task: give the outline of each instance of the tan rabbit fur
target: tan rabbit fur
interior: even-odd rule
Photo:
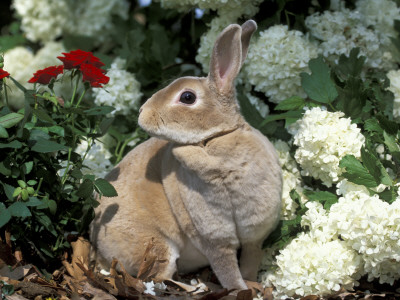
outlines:
[[[210,264],[222,285],[229,289],[247,289],[244,279],[256,280],[257,272],[262,256],[261,244],[276,226],[281,208],[281,171],[274,148],[267,138],[247,123],[240,113],[235,94],[234,81],[246,56],[251,36],[256,29],[256,22],[249,20],[241,26],[234,24],[229,26],[220,34],[214,46],[210,66],[210,74],[206,78],[186,77],[178,79],[152,96],[140,109],[139,125],[154,137],[132,150],[106,178],[112,183],[118,192],[118,198],[101,198],[91,230],[91,240],[96,252],[98,261],[106,265],[115,257],[120,260],[127,270],[133,274],[137,272],[147,244],[153,240],[155,253],[158,257],[156,280],[171,279],[176,271],[185,272]],[[241,247],[241,256],[238,263],[237,251]]]

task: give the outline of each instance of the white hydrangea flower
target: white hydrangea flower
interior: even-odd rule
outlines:
[[[351,289],[356,283],[352,276],[358,272],[360,265],[360,258],[354,250],[348,248],[341,240],[321,241],[303,232],[296,238],[291,241],[280,253],[276,258],[277,269],[275,273],[269,275],[268,281],[275,287],[274,296],[277,299],[286,299],[286,297],[292,297],[316,294],[321,295],[328,295],[335,291],[339,291],[341,287]]]
[[[367,26],[373,26],[375,30],[384,36],[389,37],[396,37],[397,34],[394,28],[394,20],[400,20],[400,9],[394,1],[388,0],[358,0],[356,3],[356,10],[362,15],[362,19],[363,23]]]
[[[63,30],[68,33],[73,34],[79,33],[79,34],[92,37],[100,42],[104,42],[112,32],[114,28],[112,17],[117,16],[125,20],[128,18],[129,7],[130,5],[128,0],[98,0],[94,1],[88,0],[82,0],[78,1],[72,0],[66,0],[69,4],[71,12],[71,17]]]
[[[250,46],[249,51],[244,67],[244,72],[249,82],[255,86],[255,90],[263,92],[269,97],[271,101],[277,103],[291,96],[296,95],[307,97],[301,86],[300,73],[308,71],[308,61],[313,58],[317,57],[317,47],[308,41],[300,31],[292,30],[289,31],[287,26],[281,25],[276,25],[262,32],[255,42]]]
[[[35,42],[40,41],[44,43],[55,40],[56,38],[64,33],[75,34],[77,33],[93,37],[97,41],[104,41],[109,35],[114,27],[111,16],[116,15],[124,19],[128,19],[129,2],[125,0],[99,0],[95,1],[85,0],[78,1],[72,0],[13,0],[13,6],[18,14],[21,18],[22,25],[22,29],[26,34],[28,39]]]
[[[36,71],[54,65],[59,65],[62,63],[56,58],[65,50],[61,43],[53,42],[49,42],[42,47],[35,55],[29,49],[19,46],[7,51],[4,55],[4,60],[5,68],[11,75],[15,79],[25,87],[30,88],[34,87],[28,81]],[[10,80],[7,84],[11,91],[8,93],[10,105],[18,108],[22,106],[24,102],[24,97],[23,92],[18,89]]]
[[[105,85],[103,89],[93,89],[93,93],[95,97],[95,102],[100,105],[107,105],[115,107],[115,110],[111,114],[130,115],[134,109],[138,107],[142,94],[140,90],[140,84],[132,73],[128,72],[124,68],[126,61],[120,58],[116,58],[107,73],[110,78],[109,83]]]
[[[400,70],[392,70],[387,73],[387,77],[388,77],[390,81],[390,85],[388,89],[389,90],[394,94],[393,112],[393,116],[396,118],[400,118]]]
[[[13,7],[21,18],[21,29],[25,32],[28,39],[34,42],[40,41],[45,42],[51,41],[61,35],[64,27],[68,22],[70,15],[70,10],[66,1],[58,0],[13,0]]]
[[[89,151],[87,153],[88,146],[88,142],[83,139],[75,150],[79,154],[83,156],[87,152],[83,165],[87,168],[82,169],[83,174],[93,174],[100,178],[104,178],[111,170],[113,166],[110,160],[111,156],[112,156],[110,152],[100,143],[96,143],[92,145]]]
[[[290,196],[290,192],[294,189],[298,192],[300,196],[303,196],[303,192],[302,181],[301,177],[300,172],[297,167],[295,160],[291,156],[289,150],[289,146],[285,141],[278,140],[273,143],[279,157],[279,161],[282,168],[282,177],[283,181],[282,192],[282,204],[281,219],[286,220],[292,219],[296,217],[295,212],[298,208],[298,204],[293,201]],[[306,202],[306,198],[302,197],[303,202]]]
[[[186,11],[194,7],[197,7],[201,9],[222,10],[226,13],[229,12],[236,15],[236,19],[237,18],[243,15],[248,17],[252,16],[258,12],[257,5],[262,1],[258,0],[159,0],[163,8],[171,8],[176,9],[179,11]],[[222,13],[219,14],[222,16]]]
[[[302,169],[302,175],[311,176],[322,181],[324,185],[330,187],[333,183],[338,181],[343,170],[338,166],[340,161],[346,154],[351,154],[359,158],[361,148],[364,144],[365,139],[356,124],[352,124],[350,118],[344,118],[344,113],[340,112],[329,112],[318,107],[306,110],[302,119],[298,120],[292,127],[290,131],[294,139],[294,145],[298,146],[295,155],[295,159]]]
[[[348,181],[347,179],[342,179],[341,181],[337,183],[336,188],[336,194],[339,196],[344,196],[348,194],[348,193],[357,192],[362,192],[366,194],[368,194],[368,190],[365,186],[361,185],[358,185]]]
[[[400,198],[390,204],[379,199],[377,195],[371,196],[364,192],[354,191],[349,192],[339,199],[338,203],[332,205],[329,214],[328,226],[335,229],[343,241],[350,247],[358,252],[362,258],[364,273],[368,274],[368,281],[379,277],[379,282],[393,284],[395,280],[400,279]]]
[[[316,13],[307,17],[305,23],[312,37],[320,41],[319,50],[322,55],[329,60],[337,62],[339,56],[343,54],[348,55],[352,49],[356,47],[360,48],[360,54],[366,57],[366,67],[381,68],[388,70],[394,67],[394,60],[389,50],[390,45],[387,38],[378,31],[373,30],[363,23],[365,16],[357,11],[351,11],[345,8],[340,11],[326,11],[322,14]]]
[[[265,104],[262,100],[257,97],[254,96],[250,93],[246,93],[246,95],[250,103],[256,108],[260,115],[264,118],[269,114],[270,110],[269,111],[269,106]]]

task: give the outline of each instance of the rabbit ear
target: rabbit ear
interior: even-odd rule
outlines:
[[[252,20],[248,20],[241,26],[242,28],[241,42],[242,44],[242,66],[244,62],[247,55],[251,37],[253,33],[257,30],[257,26],[256,22]]]
[[[230,25],[224,29],[215,42],[211,58],[210,67],[210,72],[209,77],[221,94],[229,93],[232,89],[234,80],[238,74],[247,54],[251,36],[257,28],[256,23],[252,20],[248,20],[241,26],[234,24]]]
[[[239,72],[242,61],[242,55],[241,34],[242,28],[236,24],[232,24],[225,28],[218,37],[214,45],[210,63],[210,70],[209,79],[213,82],[220,93],[224,94],[230,92],[235,78]]]

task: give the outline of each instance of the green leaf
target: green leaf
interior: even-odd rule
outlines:
[[[30,197],[28,201],[26,202],[25,203],[26,206],[36,207],[40,205],[42,205],[42,201],[36,197]]]
[[[9,168],[11,167],[6,167],[4,164],[4,162],[0,162],[0,173],[5,176],[10,176],[12,173],[11,169]]]
[[[347,155],[343,157],[339,164],[340,168],[345,168],[346,172],[341,175],[346,178],[350,181],[356,184],[363,185],[367,187],[372,188],[377,186],[380,184],[375,179],[354,155]]]
[[[90,179],[85,179],[82,183],[78,189],[77,194],[78,196],[82,198],[86,198],[91,196],[94,190],[94,186],[93,181],[89,180]]]
[[[297,110],[302,109],[305,105],[305,100],[301,97],[297,96],[293,96],[282,101],[274,108],[277,110],[287,110],[285,111],[293,110]]]
[[[391,189],[385,189],[383,192],[379,193],[379,198],[389,203],[393,203],[397,198],[397,193],[394,188],[389,188]]]
[[[0,126],[0,138],[8,138],[9,136],[9,135],[6,129],[1,125]]]
[[[6,115],[1,117],[0,118],[0,125],[5,128],[10,128],[18,124],[24,117],[24,115],[23,114],[15,113],[10,113]]]
[[[49,122],[47,123],[55,124],[55,121],[49,116],[45,110],[39,109],[34,109],[32,112],[38,119],[44,122]]]
[[[29,194],[27,190],[26,189],[22,189],[21,194],[21,198],[25,201],[29,199]]]
[[[392,181],[389,175],[379,159],[363,147],[361,150],[361,158],[365,167],[366,167],[369,173],[374,177],[375,181],[386,185],[392,185]]]
[[[8,209],[12,216],[24,218],[32,216],[31,215],[31,213],[24,202],[16,202],[12,204],[8,207]]]
[[[334,82],[330,79],[330,68],[325,64],[321,55],[317,58],[309,61],[309,67],[312,73],[311,74],[303,73],[300,74],[301,78],[301,83],[303,88],[307,94],[312,100],[322,103],[331,103],[338,95]]]
[[[98,106],[84,111],[85,114],[88,115],[106,115],[110,113],[115,110],[115,108],[110,106]]]
[[[37,211],[36,213],[35,211],[35,216],[39,223],[40,223],[51,233],[56,237],[58,237],[57,231],[55,230],[51,220],[48,216],[42,213]]]
[[[393,153],[398,152],[400,151],[400,148],[397,142],[396,143],[396,138],[392,135],[388,134],[385,130],[383,133],[384,138],[384,142],[387,147],[388,147],[389,151]]]
[[[33,167],[33,161],[29,161],[31,162],[27,162],[23,164],[24,170],[24,174],[27,175],[32,171]]]
[[[94,180],[94,185],[96,189],[97,192],[101,195],[108,197],[114,197],[118,196],[118,194],[114,187],[106,180],[101,178]]]
[[[343,54],[339,57],[339,61],[338,65],[336,69],[341,76],[345,78],[349,76],[356,77],[360,76],[362,70],[365,62],[366,58],[365,56],[359,56],[360,49],[358,48],[353,48],[350,52],[349,56],[348,57],[344,54]]]
[[[64,137],[65,135],[65,131],[63,127],[59,126],[50,126],[52,127],[48,127],[49,132],[56,134],[61,137]]]
[[[11,218],[11,214],[9,210],[7,209],[3,203],[0,203],[0,228],[1,228],[9,222]]]
[[[12,186],[5,183],[2,183],[4,190],[8,200],[13,200],[13,195],[15,188]]]
[[[44,139],[45,138],[37,138],[39,139],[35,140],[35,144],[32,146],[31,150],[37,152],[42,153],[46,153],[64,150],[68,150],[68,147],[60,144],[56,142]]]
[[[22,188],[26,188],[27,186],[28,185],[24,182],[26,181],[20,180],[17,181],[17,182],[20,187]]]
[[[338,202],[338,197],[334,194],[330,192],[326,191],[316,191],[304,190],[305,195],[309,200],[316,201],[322,204],[326,210],[329,210],[332,205]]]
[[[382,134],[383,132],[383,130],[379,123],[375,118],[371,118],[371,119],[366,120],[364,124],[364,129],[370,132],[375,132],[379,134]]]
[[[262,127],[271,122],[279,120],[290,119],[300,119],[304,113],[304,111],[302,110],[297,110],[293,111],[288,111],[284,113],[275,115],[268,115],[264,120],[259,126],[260,127]]]
[[[21,187],[17,187],[14,191],[12,195],[13,198],[18,196],[22,192],[22,188]]]
[[[48,203],[48,207],[51,214],[55,215],[55,214],[57,210],[57,203],[53,200],[49,200]]]
[[[16,140],[13,141],[9,143],[0,143],[0,149],[7,148],[20,149],[22,147],[22,143]]]

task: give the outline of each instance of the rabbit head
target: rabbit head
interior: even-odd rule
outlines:
[[[251,36],[258,26],[250,19],[241,26],[234,24],[230,25],[220,34],[215,43],[210,62],[210,72],[207,77],[187,77],[179,78],[163,89],[154,94],[140,109],[139,125],[151,135],[181,144],[195,144],[219,135],[235,130],[243,124],[244,120],[240,113],[235,93],[234,81],[246,57]]]

